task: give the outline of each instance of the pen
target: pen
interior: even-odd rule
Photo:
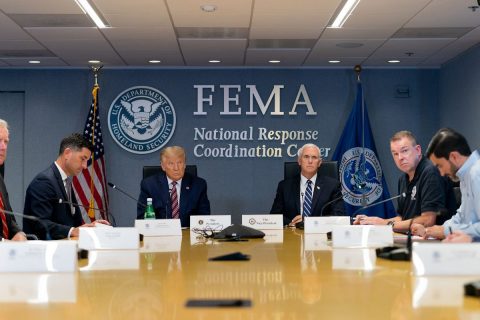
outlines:
[[[451,226],[447,227],[449,228],[449,233],[452,234],[453,233],[452,230]]]

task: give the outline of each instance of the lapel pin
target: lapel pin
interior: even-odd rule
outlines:
[[[321,188],[318,186],[316,186],[316,189],[319,190]]]

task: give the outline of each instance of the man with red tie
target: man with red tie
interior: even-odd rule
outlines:
[[[22,232],[16,222],[15,217],[4,212],[3,210],[12,211],[9,201],[8,194],[4,181],[2,176],[0,174],[0,217],[2,228],[0,232],[0,239],[5,239],[18,241],[22,241],[26,240],[25,233]],[[9,141],[9,134],[8,125],[5,120],[0,119],[0,165],[4,165],[3,164],[6,158],[7,153],[7,149]]]

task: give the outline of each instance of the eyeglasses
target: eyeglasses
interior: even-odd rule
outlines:
[[[192,228],[191,231],[196,234],[204,238],[209,239],[207,238],[212,238],[223,229],[223,225],[218,225],[213,227],[208,225],[206,227],[202,228]]]

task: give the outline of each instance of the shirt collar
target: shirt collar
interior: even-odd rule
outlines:
[[[61,175],[62,181],[65,181],[68,177],[68,176],[58,164],[56,161],[54,162]]]
[[[317,174],[315,174],[312,178],[308,179],[302,175],[301,176],[301,184],[303,185],[307,185],[307,181],[310,180],[311,180],[313,185],[315,185],[317,177]]]
[[[172,183],[174,180],[170,179],[167,175],[166,178],[167,176],[167,180],[169,188],[170,188]],[[176,179],[177,185],[179,185],[180,186],[183,179],[184,178],[177,180]]]
[[[478,150],[475,150],[468,158],[465,162],[459,169],[456,174],[458,178],[462,179],[463,180],[465,176],[471,167],[480,159],[480,154],[479,156]]]

